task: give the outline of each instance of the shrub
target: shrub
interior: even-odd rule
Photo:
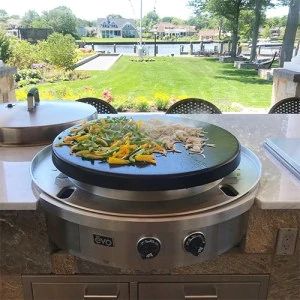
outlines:
[[[41,80],[42,78],[41,72],[39,70],[33,69],[25,69],[18,71],[18,72],[15,76],[16,83],[22,80],[26,80],[35,79]]]
[[[18,82],[18,87],[23,87],[27,85],[34,84],[36,84],[40,82],[40,80],[36,78],[32,78],[30,79],[23,79]]]
[[[162,92],[158,92],[154,94],[154,102],[157,109],[157,110],[162,111],[166,110],[168,106],[170,101],[170,97],[166,94]]]
[[[61,67],[65,69],[72,69],[76,59],[76,48],[75,39],[70,35],[65,35],[58,33],[53,33],[47,39],[46,43],[40,44],[40,48],[42,49],[42,52],[45,52],[45,56],[50,63],[58,67]]]
[[[15,76],[15,80],[18,84],[18,87],[23,87],[30,84],[36,84],[40,82],[42,78],[41,72],[39,70],[31,69],[22,69],[24,70],[20,70]]]
[[[113,100],[112,104],[117,110],[121,112],[133,110],[134,104],[134,102],[132,98],[127,96],[120,96]]]
[[[0,31],[0,58],[3,62],[7,62],[11,54],[10,46],[10,42],[8,37],[6,36],[4,32]]]
[[[90,77],[89,73],[88,72],[80,71],[67,71],[60,69],[53,69],[44,73],[43,78],[45,82],[49,82],[51,83],[59,81],[69,81],[81,79],[85,79]]]
[[[141,96],[137,98],[134,104],[134,108],[139,112],[145,112],[150,111],[151,106],[150,105],[149,101],[146,97],[142,96]]]
[[[32,64],[37,62],[38,61],[37,56],[37,54],[35,46],[24,40],[12,39],[11,40],[11,53],[9,58],[8,61],[9,64],[16,67],[20,69],[23,69],[30,68]]]
[[[158,111],[166,111],[169,105],[170,100],[169,102],[169,100],[161,99],[155,99],[155,105]]]
[[[108,101],[106,102],[111,103],[113,100],[114,99],[112,93],[110,89],[107,89],[102,92],[102,96],[103,100]]]

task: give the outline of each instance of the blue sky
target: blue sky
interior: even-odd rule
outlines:
[[[140,0],[63,0],[49,0],[45,1],[37,0],[10,0],[6,1],[1,1],[0,9],[4,9],[10,14],[16,14],[23,15],[26,10],[34,9],[41,13],[44,10],[49,10],[61,5],[69,6],[77,16],[84,19],[93,20],[99,17],[104,17],[110,13],[120,14],[125,17],[138,18],[140,9]],[[181,18],[186,19],[193,13],[186,5],[189,0],[143,0],[144,6],[144,13],[152,10],[155,6],[158,13],[161,17],[166,16],[175,16]],[[268,16],[286,15],[288,11],[287,8],[279,8],[268,11]]]

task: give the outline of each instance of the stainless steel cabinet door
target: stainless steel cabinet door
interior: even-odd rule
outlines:
[[[125,283],[60,283],[32,283],[33,300],[129,300],[129,284]]]
[[[215,282],[217,283],[140,283],[138,287],[138,299],[141,300],[208,300],[257,300],[262,299],[260,296],[260,284],[255,282],[232,283],[234,282],[226,283],[221,283]]]

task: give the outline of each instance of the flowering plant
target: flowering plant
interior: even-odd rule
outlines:
[[[107,101],[109,103],[113,101],[113,96],[111,90],[107,89],[102,92],[102,96],[103,100]]]

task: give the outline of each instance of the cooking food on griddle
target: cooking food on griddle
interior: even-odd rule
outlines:
[[[141,163],[148,164],[156,164],[155,153],[166,155],[168,151],[176,152],[175,144],[179,142],[183,143],[188,151],[203,155],[204,146],[215,146],[206,143],[205,132],[200,128],[194,128],[185,126],[178,124],[167,123],[155,120],[145,121],[135,121],[132,119],[124,117],[107,118],[83,123],[71,129],[70,134],[63,139],[63,141],[55,146],[69,146],[71,149],[71,153],[84,159],[97,160],[107,162],[111,165],[125,165]]]

